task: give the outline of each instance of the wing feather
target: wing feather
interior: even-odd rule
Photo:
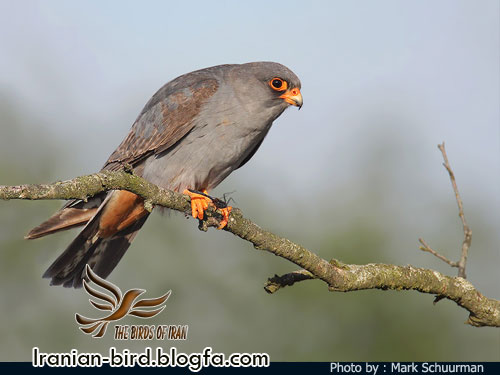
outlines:
[[[208,74],[202,70],[178,78],[167,84],[155,94],[147,104],[132,127],[128,135],[108,159],[103,169],[114,170],[120,169],[124,163],[134,166],[149,155],[161,153],[171,147],[186,135],[193,127],[196,122],[193,121],[209,98],[217,91],[218,81],[213,76],[203,77],[202,73]]]

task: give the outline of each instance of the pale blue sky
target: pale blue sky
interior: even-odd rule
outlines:
[[[276,123],[262,147],[249,165],[224,182],[220,191],[231,191],[236,182],[266,180],[265,191],[286,187],[294,194],[320,186],[326,188],[359,183],[367,173],[386,173],[404,177],[410,169],[416,178],[400,189],[415,189],[416,179],[436,188],[435,179],[441,179],[438,188],[447,189],[435,145],[444,139],[464,190],[479,190],[488,197],[489,204],[497,203],[500,164],[499,107],[499,1],[349,1],[225,2],[21,1],[0,3],[0,83],[2,89],[44,120],[37,128],[57,141],[71,166],[63,177],[95,171],[123,138],[144,104],[163,83],[185,72],[211,65],[273,59],[288,66],[302,79],[304,106],[300,112],[290,108]],[[378,172],[363,171],[364,165],[389,146],[389,156]],[[26,147],[38,148],[36,139],[27,139]]]
[[[38,1],[1,2],[0,17],[0,81],[2,88],[13,94],[46,119],[47,132],[62,137],[80,137],[74,148],[75,159],[88,161],[87,169],[96,169],[120,141],[147,100],[163,83],[183,73],[202,67],[223,63],[272,60],[284,63],[297,73],[303,82],[304,108],[300,112],[289,110],[276,124],[248,173],[262,169],[256,166],[272,159],[295,185],[305,179],[292,176],[316,177],[326,157],[354,159],[355,144],[361,147],[387,126],[416,137],[418,147],[407,152],[422,152],[429,158],[435,156],[434,144],[446,139],[455,164],[471,167],[467,173],[478,174],[482,169],[498,171],[499,151],[499,68],[498,1],[452,1],[267,2],[208,2]],[[351,165],[338,165],[336,173],[347,174]],[[273,152],[283,144],[295,152]],[[91,143],[93,153],[85,153]],[[295,165],[292,173],[285,165]],[[485,178],[483,173],[471,179]]]
[[[50,1],[0,1],[0,100],[12,106],[14,113],[25,112],[34,123],[10,140],[12,123],[0,115],[0,159],[22,158],[27,170],[39,170],[32,181],[18,180],[14,172],[0,178],[0,183],[41,183],[96,172],[128,131],[141,109],[158,88],[180,74],[216,64],[268,60],[284,63],[301,78],[304,105],[301,111],[291,108],[278,119],[252,161],[227,178],[213,194],[233,191],[238,206],[260,225],[309,247],[328,259],[338,253],[317,243],[325,234],[363,229],[383,232],[384,253],[372,254],[370,245],[355,259],[360,262],[384,262],[419,265],[455,275],[455,270],[418,250],[417,238],[421,236],[454,259],[458,256],[462,235],[451,186],[436,145],[444,140],[465,204],[466,214],[474,233],[468,268],[470,279],[486,296],[499,299],[500,147],[499,0],[338,1]],[[129,254],[112,278],[119,277],[135,267],[162,272],[209,272],[218,276],[204,279],[217,285],[201,297],[219,304],[209,315],[217,324],[207,324],[198,317],[197,297],[206,292],[193,277],[189,294],[178,298],[176,305],[207,331],[193,329],[200,341],[188,341],[188,346],[216,338],[234,344],[236,327],[241,336],[240,351],[248,342],[248,322],[257,317],[274,326],[274,322],[258,310],[264,301],[244,292],[260,287],[261,276],[243,274],[239,283],[221,286],[220,275],[231,269],[238,278],[242,269],[258,270],[277,259],[232,251],[240,243],[215,230],[198,237],[194,221],[181,222],[161,217],[159,230],[183,230],[183,248],[165,235],[138,236]],[[5,226],[2,231],[19,240],[15,253],[22,261],[12,262],[14,252],[4,254],[12,270],[33,263],[40,274],[56,253],[50,242],[20,242],[34,218],[24,213],[25,228]],[[474,331],[450,318],[448,332],[457,331],[461,336],[446,335],[446,341],[466,343],[457,347],[470,357],[492,348],[492,331]],[[0,327],[9,339],[3,343],[5,353],[20,353],[28,359],[32,342],[19,344],[17,326],[30,331],[31,313],[28,299],[11,310],[21,318]],[[19,287],[23,292],[61,298],[69,312],[65,327],[74,328],[72,302],[79,296],[72,291],[45,287],[46,281],[20,282],[17,274],[7,277],[1,284]],[[351,311],[334,308],[314,326],[302,350],[306,359],[329,323],[333,328],[344,321],[330,317]],[[220,302],[229,295],[232,302],[250,298],[237,314]],[[420,305],[434,309],[457,309],[446,301],[431,307],[431,298],[414,299]],[[315,301],[299,296],[297,305],[311,309],[310,319],[317,319]],[[47,153],[56,153],[61,161],[52,169],[45,165]],[[23,204],[12,201],[4,213],[7,222],[15,210]],[[158,254],[159,263],[141,262],[143,249],[145,254]],[[174,266],[176,259],[200,264],[200,268]],[[281,334],[278,328],[267,331],[268,344]],[[240,326],[225,323],[236,315],[246,322]],[[213,249],[188,245],[195,239],[200,244],[210,243]],[[277,318],[282,316],[282,301],[274,305]],[[62,249],[69,237],[54,237]],[[38,216],[42,203],[29,203]],[[13,289],[2,289],[5,302]],[[183,278],[169,275],[164,278],[173,282]],[[303,209],[297,221],[295,204]],[[342,348],[345,340],[332,336]],[[155,285],[160,278],[156,275],[148,285]],[[282,339],[279,352],[287,346]],[[41,334],[40,342],[49,340]]]

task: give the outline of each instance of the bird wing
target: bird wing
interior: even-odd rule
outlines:
[[[219,87],[217,77],[218,66],[189,73],[172,80],[161,88],[148,102],[136,120],[127,136],[109,158],[102,168],[108,170],[121,170],[125,164],[135,167],[147,156],[160,153],[168,149],[188,134],[195,124],[194,120],[205,103],[212,97]],[[27,239],[39,238],[48,234],[86,224],[96,213],[97,209],[106,197],[106,193],[102,193],[86,202],[76,199],[68,202],[50,218],[30,231],[27,235]],[[139,175],[141,171],[135,170]]]
[[[128,135],[108,159],[103,168],[107,170],[121,170],[124,164],[135,166],[148,155],[162,153],[180,140],[196,125],[194,120],[200,111],[203,105],[218,90],[218,82],[213,73],[213,68],[193,72],[177,78],[163,86],[148,102],[133,125]],[[107,193],[101,193],[87,202],[76,199],[68,202],[50,218],[30,231],[26,236],[27,239],[32,239],[63,230],[86,224],[96,213],[98,208],[105,198]]]
[[[136,165],[147,156],[160,153],[171,147],[186,135],[193,127],[195,123],[194,119],[200,111],[203,105],[218,90],[218,81],[213,77],[200,77],[201,70],[178,78],[163,86],[149,101],[133,125],[128,135],[108,159],[103,168],[109,170],[117,170],[122,168],[123,164]]]

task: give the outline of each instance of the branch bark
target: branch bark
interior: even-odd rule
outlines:
[[[433,270],[413,267],[384,264],[350,265],[334,259],[327,261],[300,245],[261,228],[256,224],[243,216],[242,212],[235,208],[230,215],[228,225],[223,229],[245,240],[251,242],[256,249],[270,252],[294,263],[304,269],[295,272],[295,276],[287,276],[286,280],[282,277],[276,276],[267,282],[266,291],[273,292],[286,285],[291,285],[297,281],[314,278],[322,280],[329,286],[329,290],[345,292],[366,289],[416,290],[420,292],[437,295],[451,300],[469,312],[468,324],[478,327],[483,326],[500,327],[500,301],[485,297],[468,281],[461,277],[450,277]],[[100,192],[115,189],[128,190],[145,198],[145,207],[151,210],[155,204],[189,214],[190,210],[189,198],[184,195],[158,187],[139,177],[125,171],[117,172],[103,171],[92,175],[78,177],[72,180],[43,185],[0,186],[0,199],[86,199]],[[211,207],[206,213],[206,220],[200,221],[200,229],[206,230],[210,226],[218,226],[221,216]]]

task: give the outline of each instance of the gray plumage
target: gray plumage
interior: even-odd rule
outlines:
[[[161,187],[181,192],[185,189],[212,190],[233,171],[246,163],[258,149],[274,121],[292,102],[284,100],[281,96],[285,90],[273,89],[270,82],[276,77],[282,79],[288,88],[300,89],[301,85],[297,76],[283,65],[271,62],[258,62],[238,65],[221,65],[192,72],[179,77],[164,85],[148,102],[134,123],[128,135],[108,159],[103,168],[107,170],[119,170],[126,164],[133,167],[135,173]],[[52,278],[52,284],[81,287],[84,267],[88,263],[100,277],[106,277],[117,264],[147,217],[146,213],[129,226],[109,236],[102,233],[103,208],[111,202],[111,197],[121,191],[101,194],[89,204],[78,201],[71,201],[49,219],[30,232],[26,238],[35,238],[71,227],[85,224],[85,228],[45,273],[44,277]],[[295,105],[302,106],[302,97]],[[82,213],[79,221],[78,210]],[[70,217],[71,221],[64,219]]]

